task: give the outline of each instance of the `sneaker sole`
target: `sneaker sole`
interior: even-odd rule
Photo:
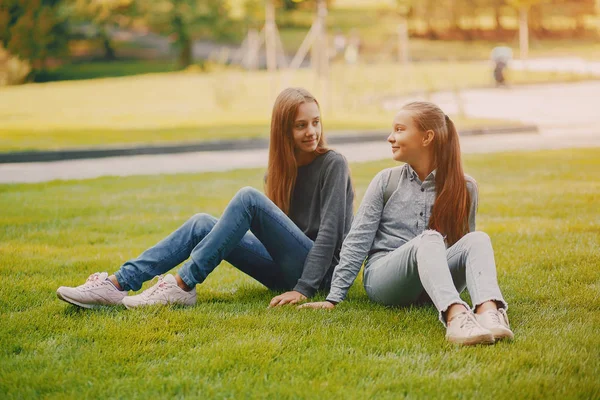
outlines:
[[[129,305],[124,301],[121,303],[129,310],[137,308],[146,307],[154,305],[167,305],[165,304],[160,303],[148,304]]]
[[[166,303],[161,303],[157,302],[157,303],[148,304],[128,305],[124,300],[122,303],[128,310],[138,308],[144,307],[159,306],[166,306],[173,305],[187,307],[191,307],[195,305],[195,303],[193,304],[185,304],[176,302]]]
[[[121,305],[121,303],[117,304],[87,304],[79,302],[61,294],[61,293],[57,292],[57,297],[61,300],[68,303],[82,308],[89,309],[96,309],[102,307],[112,307]]]
[[[67,297],[65,297],[58,292],[57,293],[57,298],[65,302],[82,308],[91,309],[102,307],[99,305],[94,305],[81,303],[77,301],[71,299]]]
[[[482,335],[473,337],[465,338],[461,338],[447,337],[447,339],[450,343],[462,345],[474,345],[483,344],[487,345],[494,344],[495,342],[494,336],[490,334],[491,335]]]
[[[512,331],[502,331],[500,332],[492,332],[494,336],[495,341],[506,340],[512,340],[514,339],[514,335]]]

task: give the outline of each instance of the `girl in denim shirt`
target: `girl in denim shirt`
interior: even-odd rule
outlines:
[[[318,289],[329,288],[333,268],[339,261],[339,253],[343,239],[348,232],[351,223],[354,194],[346,160],[342,155],[328,148],[322,131],[319,106],[315,98],[304,89],[288,88],[279,95],[273,108],[268,166],[265,190],[266,195],[251,187],[242,188],[233,198],[219,219],[206,214],[197,214],[160,242],[142,253],[139,257],[126,262],[110,277],[106,272],[92,274],[84,284],[77,287],[61,287],[56,291],[59,299],[78,306],[90,308],[102,305],[124,305],[129,308],[153,304],[172,304],[193,305],[196,301],[196,285],[203,282],[223,259],[271,289],[286,292],[273,298],[269,306],[293,304],[312,296]],[[127,297],[127,290],[139,290],[144,282],[170,270],[189,258],[176,274],[160,277],[155,285],[137,295]]]
[[[341,261],[335,269],[330,292],[325,302],[309,303],[302,306],[308,308],[332,308],[345,298],[361,267],[365,262],[364,286],[370,299],[383,305],[402,306],[431,300],[439,312],[440,321],[447,327],[446,339],[451,342],[468,345],[483,343],[492,343],[496,340],[513,337],[506,314],[507,306],[498,286],[493,250],[489,236],[483,232],[475,230],[478,191],[476,181],[463,173],[458,134],[452,121],[438,106],[427,102],[412,102],[403,107],[393,120],[393,130],[387,139],[391,146],[394,160],[404,162],[403,166],[382,170],[370,183],[341,251]],[[458,295],[465,287],[469,290],[473,303],[473,311]]]

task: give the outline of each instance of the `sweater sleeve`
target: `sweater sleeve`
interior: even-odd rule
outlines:
[[[343,301],[347,293],[357,276],[371,248],[379,226],[384,206],[384,190],[391,171],[389,169],[380,172],[371,182],[365,194],[350,230],[343,244],[340,256],[340,262],[334,271],[331,287],[327,300],[336,303]]]
[[[478,208],[478,186],[475,180],[469,176],[466,176],[466,181],[467,189],[469,193],[470,197],[470,205],[469,214],[468,218],[469,232],[472,232],[476,230],[476,215]]]
[[[349,179],[349,167],[344,157],[338,154],[332,155],[331,160],[324,168],[320,188],[320,218],[319,229],[312,248],[309,252],[305,261],[303,272],[294,289],[308,297],[312,297],[318,289],[327,272],[330,268],[336,248],[344,238],[347,207],[347,202],[353,200],[347,198]]]

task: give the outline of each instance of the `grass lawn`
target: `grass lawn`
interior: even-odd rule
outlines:
[[[208,125],[193,127],[184,127],[149,129],[70,129],[66,130],[56,129],[48,131],[4,130],[0,129],[0,152],[51,150],[74,148],[86,148],[137,145],[146,144],[157,145],[167,143],[180,143],[219,140],[223,139],[232,140],[243,138],[251,138],[268,137],[270,128],[267,122],[256,122],[247,124],[213,125]],[[382,113],[371,120],[361,119],[354,122],[352,116],[346,121],[324,121],[327,137],[332,137],[352,130],[371,130],[377,135],[386,130],[391,123],[394,113]],[[454,121],[461,130],[484,127],[522,125],[516,121],[508,121],[500,119],[468,118],[455,117]]]
[[[162,398],[185,397],[210,398],[554,398],[600,398],[600,349],[600,216],[597,209],[600,202],[600,149],[466,156],[466,168],[480,183],[479,229],[489,233],[495,246],[500,285],[510,305],[509,315],[517,340],[486,347],[459,348],[447,343],[433,307],[387,308],[370,303],[359,281],[351,289],[348,300],[332,311],[265,308],[273,294],[225,263],[199,289],[198,305],[191,308],[168,308],[80,310],[55,298],[57,286],[81,284],[92,271],[110,271],[166,235],[197,211],[219,215],[235,191],[243,185],[261,186],[262,170],[184,175],[117,178],[0,186],[0,313],[0,398]],[[392,164],[388,161],[351,165],[359,200],[375,172]]]
[[[410,70],[394,64],[361,65],[350,67],[338,64],[332,67],[331,94],[326,102],[320,82],[316,81],[311,71],[301,70],[287,77],[283,72],[273,82],[264,70],[250,73],[237,70],[226,70],[207,73],[171,73],[151,74],[128,77],[32,84],[3,88],[0,98],[0,151],[38,150],[62,148],[141,143],[174,142],[267,135],[272,105],[279,87],[302,86],[307,88],[324,103],[324,126],[328,129],[387,129],[392,120],[393,112],[382,111],[381,103],[386,98],[414,93],[425,93],[441,90],[453,90],[490,85],[491,73],[489,64],[475,62],[455,63],[422,63]],[[549,73],[525,71],[511,71],[509,81],[514,84],[585,79],[587,77],[568,73]],[[491,125],[498,121],[457,121],[462,128],[471,125]]]

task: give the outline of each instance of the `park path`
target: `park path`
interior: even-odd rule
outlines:
[[[467,115],[476,118],[499,118],[519,121],[540,126],[540,132],[536,134],[511,133],[461,137],[461,145],[464,153],[482,153],[580,147],[596,147],[600,153],[600,80],[571,84],[534,85],[502,89],[474,89],[461,92],[461,102]],[[122,176],[203,172],[262,167],[266,166],[267,152],[264,148],[259,150],[204,152],[164,155],[152,155],[38,163],[0,164],[0,183],[29,183],[49,181],[59,179],[85,179],[103,176]],[[334,146],[352,162],[364,162],[388,158],[392,154],[383,134],[381,141],[356,144],[342,144]],[[437,103],[449,114],[457,112],[456,97],[451,93],[435,93],[428,98]],[[403,98],[388,101],[387,107],[398,107],[405,102],[415,98]]]

